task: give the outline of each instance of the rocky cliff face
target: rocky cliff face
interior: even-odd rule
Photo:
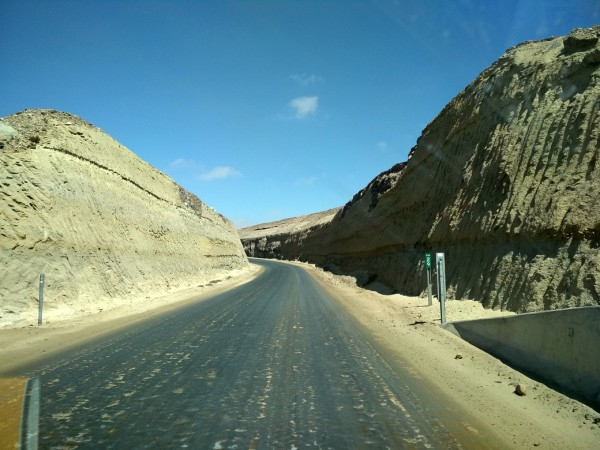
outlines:
[[[446,253],[447,281],[450,297],[479,299],[485,306],[522,312],[556,308],[600,304],[600,164],[600,27],[575,30],[568,36],[521,44],[509,50],[445,107],[425,129],[392,187],[377,197],[375,205],[369,195],[360,195],[330,222],[304,238],[299,252],[300,258],[353,274],[366,282],[378,280],[406,294],[419,294],[425,289],[423,259],[424,251]]]
[[[28,110],[0,120],[0,324],[14,323],[37,313],[38,279],[40,272],[46,272],[45,308],[66,317],[92,305],[105,306],[112,299],[133,299],[198,285],[225,275],[232,270],[246,268],[248,264],[235,229],[230,222],[97,128],[74,115],[46,110]]]

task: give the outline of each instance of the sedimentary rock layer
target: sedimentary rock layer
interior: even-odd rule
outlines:
[[[574,30],[569,36],[524,43],[512,48],[450,102],[422,133],[405,166],[399,167],[394,185],[380,193],[372,191],[377,179],[328,223],[308,234],[297,252],[300,258],[349,273],[354,273],[365,282],[376,280],[407,294],[420,294],[425,287],[423,255],[426,251],[445,252],[450,297],[478,299],[486,306],[523,312],[564,307],[600,304],[600,163],[600,27]]]
[[[96,127],[73,115],[47,110],[27,110],[0,120],[0,323],[16,323],[37,309],[39,273],[45,272],[45,307],[66,316],[97,304],[100,309],[116,297],[120,300],[154,295],[204,283],[223,275],[233,269],[244,269],[248,264],[235,229],[229,221]]]

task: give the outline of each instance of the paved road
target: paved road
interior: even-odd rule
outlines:
[[[482,448],[488,445],[467,430],[449,407],[442,406],[398,365],[377,348],[327,294],[300,268],[273,262],[256,261],[265,267],[264,273],[252,282],[207,300],[164,315],[39,367],[27,371],[41,379],[40,448],[278,448],[287,449],[320,448]]]

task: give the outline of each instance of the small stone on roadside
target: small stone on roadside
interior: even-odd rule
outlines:
[[[526,385],[520,383],[515,386],[515,393],[520,396],[525,396],[527,391],[527,389]]]
[[[461,354],[457,354],[455,357],[455,359],[463,359],[463,356]]]

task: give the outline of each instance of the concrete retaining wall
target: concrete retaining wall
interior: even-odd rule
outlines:
[[[517,315],[507,317],[448,323],[443,327],[483,350],[503,360],[512,366],[578,397],[583,399],[596,407],[600,407],[600,307],[583,307],[569,309]]]

